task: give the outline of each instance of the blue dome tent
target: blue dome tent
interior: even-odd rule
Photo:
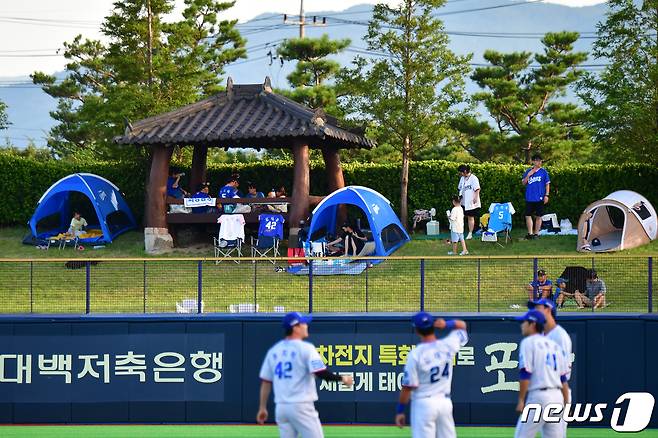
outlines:
[[[70,224],[72,212],[70,202],[70,196],[72,192],[78,192],[85,196],[91,203],[96,214],[97,218],[89,217],[85,218],[89,224],[88,228],[96,228],[101,230],[103,235],[87,239],[80,239],[80,242],[93,243],[109,243],[120,234],[137,227],[134,217],[118,187],[106,179],[96,175],[87,173],[77,173],[65,177],[56,182],[43,194],[38,203],[34,213],[29,222],[32,235],[25,239],[44,239],[67,231]]]
[[[366,215],[375,245],[374,256],[388,256],[411,239],[391,207],[390,202],[384,196],[372,189],[361,186],[348,186],[337,190],[329,195],[320,202],[313,211],[310,227],[308,234],[309,238],[314,235],[332,233],[336,230],[338,209],[341,204],[353,205],[360,208]]]

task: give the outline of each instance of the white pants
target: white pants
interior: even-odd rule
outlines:
[[[307,403],[282,403],[276,404],[275,417],[279,430],[280,438],[297,438],[299,435],[302,438],[322,438],[324,437],[318,413],[312,401]]]
[[[411,409],[411,429],[413,438],[456,438],[456,432],[453,417],[453,407],[451,399],[442,395],[437,397],[429,397],[416,399],[412,400]]]
[[[533,422],[534,410],[531,410],[528,416],[528,421],[522,423],[520,415],[517,423],[514,438],[535,438],[537,432],[541,431],[542,438],[562,438],[566,433],[566,428],[561,422],[551,423],[547,423],[540,417],[538,422]],[[532,403],[544,406],[553,403],[564,404],[564,400],[560,389],[550,389],[545,391],[535,390],[529,392],[526,400],[526,404]]]

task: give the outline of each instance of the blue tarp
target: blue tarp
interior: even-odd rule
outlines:
[[[372,235],[375,246],[374,256],[388,256],[411,239],[404,229],[400,221],[391,207],[390,203],[384,196],[372,189],[360,186],[347,186],[334,192],[321,201],[313,211],[309,233],[309,240],[315,233],[324,229],[323,234],[334,234],[336,229],[338,208],[342,204],[353,205],[358,207],[365,213]]]
[[[96,228],[101,230],[103,235],[97,238],[86,240],[82,238],[81,242],[94,243],[109,243],[120,234],[136,227],[136,222],[132,213],[118,187],[106,179],[96,175],[87,173],[77,173],[62,178],[50,187],[42,196],[29,223],[33,238],[40,239],[46,238],[68,230],[72,215],[69,199],[71,192],[80,192],[90,200],[98,218],[85,218],[89,224],[88,228]],[[59,225],[54,228],[38,232],[37,227],[40,221],[54,215],[59,215]]]

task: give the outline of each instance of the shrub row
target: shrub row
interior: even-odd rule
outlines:
[[[60,161],[37,161],[0,152],[0,169],[4,176],[1,184],[0,225],[22,224],[28,221],[39,199],[47,188],[62,177],[75,172],[95,173],[108,179],[120,187],[137,218],[143,216],[144,192],[147,170],[143,162],[106,162],[72,163]],[[642,193],[654,206],[658,206],[658,168],[645,164],[623,164],[619,165],[576,165],[560,167],[547,167],[552,181],[551,197],[547,212],[556,212],[559,218],[568,218],[575,224],[586,205],[616,190],[627,189]],[[411,163],[409,184],[410,217],[414,209],[435,207],[440,213],[450,207],[450,196],[456,194],[458,181],[457,168],[459,163],[440,161],[424,161]],[[525,166],[486,163],[472,165],[472,172],[480,178],[483,207],[493,202],[512,202],[516,210],[515,221],[522,222],[524,190],[520,180]],[[291,194],[292,174],[292,163],[288,161],[262,161],[253,163],[242,163],[208,166],[208,177],[214,194],[232,172],[238,172],[243,182],[254,181],[262,192],[283,184]],[[390,199],[396,212],[399,207],[400,182],[400,164],[349,163],[343,166],[346,185],[367,185]],[[318,195],[326,194],[326,179],[322,162],[313,162],[311,168],[311,192]]]

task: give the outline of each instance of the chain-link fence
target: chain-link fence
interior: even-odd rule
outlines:
[[[527,286],[537,280],[537,270],[544,270],[554,285],[546,293],[561,303],[559,311],[586,312],[653,312],[653,286],[656,280],[652,257],[626,257],[554,257],[400,257],[351,259],[296,259],[170,259],[16,260],[0,259],[0,296],[2,313],[113,313],[284,312],[294,310],[318,312],[409,312],[422,310],[442,312],[517,312],[525,308],[527,300],[538,292],[538,287]],[[592,286],[589,278],[593,269],[600,284]],[[595,299],[603,287],[605,299]],[[558,277],[567,281],[558,286]]]

